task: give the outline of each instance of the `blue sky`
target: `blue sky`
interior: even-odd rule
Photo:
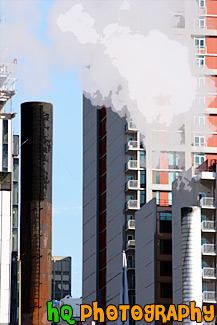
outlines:
[[[53,256],[72,256],[72,295],[75,297],[80,297],[82,293],[81,287],[82,269],[82,92],[79,85],[77,72],[72,70],[63,69],[59,66],[55,68],[54,64],[50,69],[48,66],[50,83],[47,88],[38,92],[27,90],[26,83],[26,75],[21,72],[26,70],[27,60],[14,50],[10,52],[12,58],[18,57],[18,80],[16,86],[18,92],[13,99],[13,110],[19,114],[14,121],[14,133],[20,133],[20,103],[28,101],[44,101],[53,103],[54,123],[53,146],[53,209],[52,246]],[[47,35],[47,19],[50,7],[54,1],[50,0],[42,1],[37,4],[41,16],[39,28],[31,30],[33,38],[37,37],[44,44],[49,47],[50,41]],[[43,68],[40,75],[43,80]],[[29,79],[35,76],[29,75]]]

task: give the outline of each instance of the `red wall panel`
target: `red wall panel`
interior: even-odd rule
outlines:
[[[206,2],[207,14],[212,15],[217,15],[217,0],[206,0]]]

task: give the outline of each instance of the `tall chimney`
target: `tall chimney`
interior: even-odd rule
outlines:
[[[51,103],[35,102],[28,102],[21,104],[21,224],[20,231],[21,243],[20,247],[21,269],[21,323],[25,325],[33,324],[35,325],[48,324],[47,319],[46,302],[51,300],[51,287],[52,265],[51,261],[52,225],[52,147],[53,125],[53,107]]]

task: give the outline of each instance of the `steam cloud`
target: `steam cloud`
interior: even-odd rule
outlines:
[[[21,53],[27,62],[26,71],[22,69],[22,73],[26,79],[27,75],[31,69],[34,69],[34,78],[38,87],[45,88],[49,83],[49,67],[55,64],[61,65],[67,69],[76,69],[80,72],[81,86],[86,96],[91,99],[94,105],[111,107],[122,116],[127,113],[132,118],[144,134],[146,122],[157,128],[161,123],[166,128],[178,130],[183,124],[186,113],[200,115],[204,113],[204,107],[198,105],[196,101],[197,93],[197,79],[195,50],[193,46],[193,40],[181,33],[175,33],[172,27],[184,27],[185,22],[180,13],[185,11],[185,1],[181,0],[106,0],[56,1],[52,4],[49,15],[47,32],[50,40],[49,46],[38,39],[32,37],[31,29],[41,22],[38,6],[42,1],[31,1],[23,0],[23,6],[17,5],[14,1],[14,10],[10,10],[12,20],[10,33],[10,47]],[[188,2],[189,12],[194,13],[190,18],[192,25],[196,21],[198,2],[193,0]],[[214,85],[210,82],[209,88],[213,93]],[[37,12],[36,18],[32,19],[32,11]],[[32,86],[28,80],[28,87]],[[43,70],[43,78],[40,77]]]
[[[149,10],[153,7],[157,8],[159,1],[145,1],[141,2],[117,1],[112,15],[98,28],[98,18],[91,8],[86,8],[86,2],[74,4],[68,11],[58,16],[57,25],[62,33],[67,33],[72,42],[79,48],[82,65],[82,73],[83,77],[82,86],[87,96],[96,104],[109,106],[120,112],[126,105],[131,115],[138,115],[137,108],[145,117],[147,122],[151,123],[156,120],[168,124],[173,120],[174,115],[188,111],[191,106],[196,94],[196,79],[191,73],[188,48],[156,29],[150,30],[149,22],[144,20],[137,27],[134,20],[138,19],[141,11]],[[127,24],[124,20],[127,11],[137,11],[135,17],[130,19]],[[103,13],[108,12],[111,1],[106,1],[103,7]],[[97,6],[97,1],[91,2],[93,6]],[[172,18],[169,11],[165,17]],[[154,20],[160,18],[155,15]],[[166,27],[169,35],[169,26]],[[169,1],[163,1],[164,5]],[[162,24],[165,30],[166,24]],[[169,9],[168,5],[164,11]],[[93,15],[89,14],[88,9]]]

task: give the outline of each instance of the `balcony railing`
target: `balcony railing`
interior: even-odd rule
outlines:
[[[137,210],[139,209],[139,205],[138,200],[129,200],[126,202],[126,206],[125,208],[126,210],[130,209]]]
[[[131,140],[127,142],[126,147],[126,151],[129,150],[138,150],[140,149],[139,142],[134,140]]]
[[[134,248],[135,248],[135,239],[130,239],[132,240],[128,240],[127,243],[126,247],[127,249]]]
[[[125,190],[138,190],[140,189],[140,185],[138,180],[129,180],[125,185]]]
[[[216,222],[214,221],[209,221],[203,220],[205,221],[202,221],[201,225],[202,231],[216,231]]]
[[[206,54],[207,52],[207,47],[205,46],[199,47],[198,45],[197,50],[197,54]]]
[[[130,260],[128,261],[127,262],[127,269],[135,269],[135,260]]]
[[[216,268],[214,268],[204,267],[202,270],[202,274],[203,278],[216,278]]]
[[[213,208],[215,208],[215,201],[213,197],[202,197],[200,200],[200,207]]]
[[[217,295],[216,291],[204,291],[203,294],[203,301],[206,302],[217,302]]]
[[[201,16],[206,15],[207,11],[207,8],[205,7],[200,7],[199,10],[199,16]]]
[[[129,121],[125,126],[126,133],[127,131],[131,131],[136,132],[137,130],[135,123],[131,121]]]
[[[127,230],[132,230],[130,229],[134,230],[135,228],[135,220],[128,220],[128,221],[125,226],[126,231]]]
[[[216,253],[216,245],[214,244],[203,244],[202,247],[202,254],[209,255],[215,255]]]
[[[127,170],[138,170],[140,167],[139,161],[135,160],[130,160],[126,163],[125,168]]]

